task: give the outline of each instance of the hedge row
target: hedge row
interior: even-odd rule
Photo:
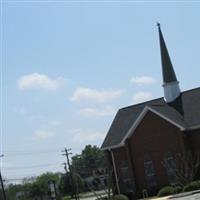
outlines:
[[[183,192],[194,191],[195,190],[199,190],[200,188],[200,181],[194,181],[188,184],[183,188]]]
[[[179,193],[184,192],[192,191],[196,190],[200,190],[200,181],[194,181],[186,185],[182,188],[179,186],[174,187],[170,186],[166,186],[159,190],[158,194],[156,195],[160,197],[162,196],[166,196]]]
[[[163,187],[158,193],[157,196],[162,197],[162,196],[166,196],[179,193],[182,192],[182,188],[179,186],[174,187],[170,186],[165,186],[167,187]]]

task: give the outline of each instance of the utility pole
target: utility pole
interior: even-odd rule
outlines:
[[[64,163],[63,163],[66,174],[67,174],[67,166],[66,162]]]
[[[61,152],[63,152],[65,153],[61,155],[66,156],[67,162],[68,167],[71,181],[71,185],[73,194],[74,195],[76,200],[78,200],[77,196],[76,187],[74,186],[73,179],[73,174],[69,159],[69,155],[73,154],[70,152],[68,152],[72,150],[70,149],[65,148],[65,150]],[[66,163],[63,165],[65,165],[66,173],[67,171]]]
[[[2,192],[3,198],[3,200],[6,200],[6,196],[4,188],[3,180],[1,174],[1,170],[0,173],[0,179]]]
[[[6,196],[4,186],[2,177],[1,172],[1,168],[0,171],[0,182],[2,191],[3,199],[4,200],[6,200]],[[4,156],[3,153],[1,156],[0,154],[0,158]]]
[[[78,196],[79,192],[79,187],[76,179],[75,181],[75,185],[77,197],[79,200],[79,194]],[[76,169],[77,164],[75,159],[74,161],[73,171],[75,175],[77,172],[77,167]]]

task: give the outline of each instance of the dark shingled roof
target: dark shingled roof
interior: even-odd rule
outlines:
[[[120,144],[123,139],[128,131],[134,123],[142,111],[147,106],[151,108],[160,114],[164,116],[180,126],[186,129],[199,125],[200,125],[200,87],[195,89],[194,89],[183,92],[182,93],[179,98],[178,98],[172,103],[168,104],[161,98],[149,101],[139,104],[123,108],[118,111],[114,119],[105,139],[102,145],[102,148],[106,148]]]

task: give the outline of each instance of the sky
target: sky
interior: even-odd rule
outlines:
[[[199,22],[200,18],[200,1],[141,1],[93,0],[89,1],[79,0],[70,1],[66,0],[59,1],[17,0],[1,0],[1,139],[0,143],[1,153],[5,156],[0,158],[2,175],[6,180],[13,181],[19,180],[25,177],[35,176],[47,171],[58,172],[64,172],[62,163],[66,162],[65,157],[61,155],[64,148],[71,148],[72,155],[79,154],[86,144],[96,145],[100,147],[116,113],[120,108],[163,96],[160,54],[158,32],[155,22],[160,22],[162,30],[177,77],[180,82],[181,91],[192,89],[200,86],[199,74],[200,30]]]

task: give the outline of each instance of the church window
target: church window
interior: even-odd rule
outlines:
[[[169,150],[165,155],[164,160],[164,164],[167,174],[168,180],[171,185],[176,185],[177,183],[177,177],[175,171],[175,163],[174,158],[171,152]]]
[[[121,165],[120,169],[121,173],[121,177],[123,184],[123,185],[125,192],[131,192],[133,191],[132,184],[132,179],[130,174],[128,161],[125,160],[121,162]]]
[[[144,164],[144,169],[146,177],[147,186],[149,187],[153,187],[157,186],[156,176],[154,167],[153,162],[150,158],[151,157],[149,157],[145,159]]]

